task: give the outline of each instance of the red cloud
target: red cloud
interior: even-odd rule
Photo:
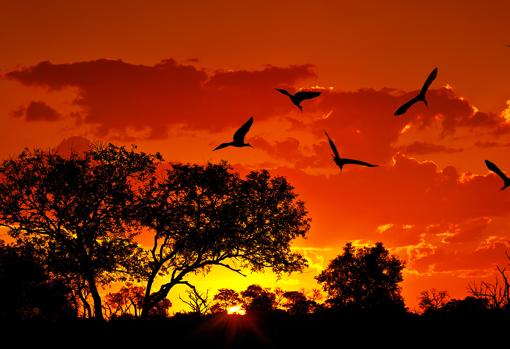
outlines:
[[[510,129],[505,119],[497,114],[480,112],[465,99],[456,95],[451,89],[445,88],[442,88],[428,91],[427,98],[429,102],[429,108],[420,102],[411,108],[406,114],[400,117],[409,118],[422,127],[429,126],[435,120],[439,119],[441,123],[444,134],[450,134],[455,132],[459,127],[476,128],[486,128],[497,134],[507,133]],[[416,94],[415,91],[404,95],[398,98],[400,102],[407,100]]]
[[[477,141],[473,144],[477,147],[482,148],[486,148],[505,147],[510,147],[510,142],[500,143],[502,142],[488,141]]]
[[[300,141],[293,137],[289,137],[281,141],[269,142],[262,138],[258,137],[254,137],[251,142],[255,148],[262,150],[274,159],[288,161],[294,168],[323,167],[334,167],[336,166],[329,154],[332,152],[328,143],[324,141],[320,141],[310,147],[309,154],[305,154],[300,144]]]
[[[457,272],[463,275],[478,275],[480,270],[492,268],[505,262],[505,251],[509,246],[504,242],[510,239],[508,219],[510,215],[510,193],[500,191],[500,179],[493,174],[477,175],[462,173],[450,166],[441,169],[431,162],[422,162],[397,154],[392,166],[382,166],[376,169],[346,168],[343,173],[336,173],[330,176],[307,173],[297,168],[277,168],[272,172],[287,176],[311,213],[312,230],[305,244],[312,246],[340,246],[347,241],[371,242],[382,241],[396,253],[406,260],[409,270],[421,273],[442,272]]]
[[[214,131],[237,126],[249,116],[255,116],[257,121],[297,111],[287,98],[275,91],[274,87],[285,87],[294,90],[306,80],[317,79],[312,65],[298,65],[286,67],[267,66],[263,69],[254,71],[240,70],[209,73],[190,64],[181,64],[169,59],[153,66],[136,65],[120,61],[101,59],[94,61],[59,64],[44,62],[27,68],[9,72],[5,76],[27,85],[44,86],[54,90],[75,86],[79,91],[75,103],[82,107],[80,121],[98,126],[98,134],[103,136],[112,131],[125,136],[128,130],[138,134],[148,134],[151,138],[165,137],[167,125],[183,125],[189,128]],[[308,101],[305,110],[308,114],[293,118],[295,125],[304,125],[317,135],[325,128],[335,138],[341,154],[345,153],[370,162],[383,163],[389,160],[394,153],[394,146],[406,125],[417,128],[423,128],[440,123],[444,135],[453,134],[460,127],[500,134],[508,132],[510,128],[503,118],[494,114],[479,112],[468,102],[445,88],[428,91],[429,109],[420,103],[412,107],[405,115],[398,117],[393,116],[394,109],[416,92],[403,94],[393,89],[364,89],[350,92],[324,90],[321,96],[313,101]]]
[[[422,155],[436,153],[454,153],[464,151],[460,148],[453,148],[442,145],[434,144],[426,142],[416,141],[413,143],[399,147],[398,151],[411,155]]]
[[[466,100],[455,95],[453,91],[443,88],[436,90],[432,90],[428,92],[429,108],[421,103],[416,104],[404,115],[397,117],[393,116],[393,112],[401,103],[416,93],[411,92],[398,97],[396,90],[386,89],[379,90],[363,89],[352,92],[325,92],[313,109],[322,113],[331,112],[327,117],[316,121],[310,126],[318,137],[325,128],[335,140],[341,154],[345,150],[349,155],[377,163],[383,163],[391,159],[395,151],[395,145],[404,131],[408,128],[422,130],[432,126],[439,125],[441,130],[440,138],[452,135],[460,128],[471,130],[476,133],[487,133],[497,135],[503,134],[509,131],[509,125],[503,117],[493,114],[480,112]],[[436,152],[449,152],[460,151],[460,149],[436,146],[429,143],[418,142],[407,149],[410,153],[421,154]]]
[[[508,245],[502,242],[476,249],[461,249],[453,250],[445,248],[441,248],[434,252],[412,262],[411,267],[421,272],[433,271],[438,272],[464,271],[494,268],[498,265],[504,265],[508,262],[505,252],[508,252]]]
[[[64,139],[60,143],[55,149],[57,153],[64,157],[70,157],[70,155],[74,153],[78,154],[82,154],[89,150],[93,143],[88,139],[84,137],[80,136],[73,136]]]
[[[308,174],[297,168],[277,168],[273,172],[287,176],[305,202],[312,215],[313,222],[312,233],[309,238],[312,243],[326,246],[348,240],[368,240],[375,241],[387,239],[397,245],[418,241],[421,233],[427,233],[425,226],[452,224],[489,217],[505,217],[510,215],[510,197],[507,192],[500,192],[500,179],[491,174],[483,175],[472,175],[460,173],[452,166],[439,169],[433,162],[419,162],[401,155],[396,155],[392,167],[364,168],[348,167],[341,173],[335,171],[333,176]],[[390,223],[398,227],[387,231],[382,234],[377,231],[377,227]],[[393,232],[397,234],[403,230],[406,237],[392,238]],[[412,224],[412,229],[401,228]]]
[[[26,121],[32,122],[39,121],[56,121],[60,119],[61,115],[53,108],[44,102],[40,101],[32,101],[26,108],[22,106],[12,113],[16,117],[23,117],[24,115]]]
[[[170,59],[153,66],[136,65],[114,60],[101,59],[93,61],[64,64],[53,64],[49,62],[43,62],[35,66],[7,73],[5,77],[19,81],[23,84],[45,86],[53,90],[58,90],[68,87],[77,87],[80,91],[75,103],[84,109],[83,123],[99,124],[99,134],[106,135],[110,130],[124,132],[128,129],[142,130],[150,128],[152,138],[163,137],[168,124],[182,124],[197,129],[218,130],[227,126],[237,125],[249,115],[256,114],[259,121],[278,111],[288,109],[288,101],[283,102],[273,88],[283,84],[293,84],[299,80],[315,76],[310,65],[292,66],[286,68],[270,67],[257,71],[217,72],[211,75],[190,65],[181,65]]]

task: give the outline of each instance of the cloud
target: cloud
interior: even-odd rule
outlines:
[[[464,150],[461,148],[454,148],[436,144],[426,142],[416,141],[410,144],[398,147],[397,150],[406,154],[413,155],[423,155],[435,153],[456,153]]]
[[[279,163],[284,162],[293,167],[302,169],[307,168],[327,167],[335,166],[329,154],[331,150],[328,143],[324,141],[320,141],[307,147],[302,146],[299,140],[293,137],[289,137],[281,141],[270,142],[260,137],[253,137],[251,143],[252,141],[253,146],[265,152],[272,158]]]
[[[387,88],[379,90],[366,88],[355,91],[326,91],[317,99],[317,103],[308,108],[309,113],[313,113],[314,117],[305,122],[303,117],[296,122],[296,129],[305,127],[318,138],[323,136],[323,130],[327,131],[335,141],[341,155],[357,158],[374,163],[385,163],[391,160],[396,151],[400,150],[398,144],[403,134],[413,131],[416,136],[433,132],[433,136],[442,142],[450,141],[459,130],[470,132],[472,136],[489,134],[493,138],[509,132],[509,125],[506,119],[496,114],[480,112],[465,99],[456,95],[452,90],[444,88],[429,91],[429,108],[420,103],[414,106],[404,116],[396,117],[392,114],[397,106],[416,93],[412,92],[403,94],[399,91]],[[411,154],[427,154],[445,152],[459,152],[463,148],[437,145],[430,141],[430,136],[427,141],[417,140],[405,149]]]
[[[457,244],[461,243],[463,244],[473,242],[478,242],[482,240],[486,235],[486,231],[489,226],[491,222],[491,219],[487,217],[481,217],[473,219],[467,221],[462,224],[454,224],[450,226],[448,230],[451,232],[443,241],[448,244]]]
[[[374,241],[387,241],[393,246],[413,245],[420,241],[422,234],[431,234],[431,227],[436,225],[441,228],[438,234],[445,232],[449,224],[453,226],[471,220],[501,217],[508,217],[510,213],[510,196],[500,192],[500,179],[493,174],[477,175],[461,172],[451,166],[439,168],[431,161],[422,162],[397,153],[391,165],[375,168],[362,168],[348,167],[341,173],[334,168],[332,175],[312,173],[293,167],[278,167],[271,170],[275,174],[286,176],[292,184],[312,215],[312,232],[309,237],[310,244],[321,246],[329,246],[350,240],[359,239]],[[457,237],[450,237],[450,243],[462,238],[467,243],[465,235],[460,235],[451,228]],[[391,227],[381,233],[376,228],[390,223]],[[449,239],[444,235],[437,238],[436,243]]]
[[[460,171],[453,166],[439,167],[431,161],[419,161],[400,153],[395,155],[391,164],[376,169],[347,168],[341,173],[335,171],[333,175],[310,173],[299,167],[278,167],[272,170],[273,174],[283,175],[287,177],[311,214],[313,224],[306,243],[310,246],[338,249],[338,254],[347,240],[371,244],[381,241],[406,262],[408,272],[420,275],[441,275],[448,272],[451,277],[478,278],[496,266],[506,263],[505,253],[509,246],[507,242],[510,238],[508,219],[510,215],[510,197],[508,193],[499,191],[500,179],[489,173],[479,175]],[[285,153],[301,147],[296,140],[287,140],[274,147],[277,155],[283,157]],[[315,257],[326,254],[319,252]]]
[[[40,101],[33,101],[26,107],[21,106],[11,114],[14,116],[20,118],[24,117],[25,120],[29,122],[50,121],[56,121],[60,119],[61,115],[53,108],[44,102]]]
[[[301,157],[302,153],[299,148],[299,141],[295,138],[289,137],[282,141],[277,141],[271,144],[271,143],[260,137],[253,137],[251,141],[255,147],[263,150],[274,157],[278,159],[289,158],[289,157],[295,159]]]
[[[509,248],[508,244],[502,243],[497,244],[480,249],[470,250],[465,248],[461,249],[453,250],[445,248],[440,248],[429,254],[415,260],[410,265],[411,268],[415,269],[419,272],[443,272],[476,270],[490,268],[494,268],[498,265],[503,265],[507,263],[507,258],[505,254]]]
[[[423,226],[421,226],[410,224],[390,224],[379,225],[376,230],[380,234],[373,236],[377,240],[383,241],[386,245],[394,247],[402,246],[417,245],[421,240],[421,236],[423,232]]]
[[[459,96],[450,88],[444,88],[435,89],[428,91],[427,97],[429,102],[429,108],[420,103],[412,107],[403,117],[409,118],[422,127],[430,126],[435,121],[439,121],[441,125],[444,135],[455,133],[458,128],[467,128],[472,129],[483,128],[489,130],[495,134],[504,134],[510,132],[510,125],[502,115],[491,113],[481,112],[464,98]],[[412,97],[417,92],[411,92],[403,95],[398,99],[402,102]]]
[[[196,67],[194,60],[181,63],[168,59],[154,65],[136,65],[119,60],[99,59],[92,61],[58,64],[47,62],[9,72],[5,76],[28,86],[43,86],[53,91],[71,88],[78,90],[74,103],[80,110],[75,122],[96,127],[96,136],[122,139],[165,138],[168,126],[178,126],[190,129],[214,132],[238,126],[249,116],[254,116],[257,123],[274,118],[287,118],[297,130],[312,134],[323,142],[323,130],[326,129],[335,140],[341,155],[381,164],[391,160],[401,135],[409,129],[420,131],[438,125],[441,131],[439,138],[451,136],[461,129],[498,136],[510,132],[510,126],[503,114],[483,113],[451,89],[441,88],[428,91],[429,109],[421,103],[416,104],[404,116],[396,117],[392,113],[404,101],[414,95],[416,91],[407,92],[386,88],[378,90],[366,88],[355,91],[340,91],[328,88],[319,88],[323,93],[319,98],[306,102],[305,113],[299,113],[286,97],[275,91],[276,86],[293,90],[317,85],[318,78],[312,65],[306,64],[283,67],[267,66],[257,70],[208,71]],[[453,152],[461,149],[436,146],[429,144],[415,144],[408,148],[409,153]],[[300,140],[298,150],[308,157],[327,148],[326,143],[313,150],[315,144]],[[316,158],[318,162],[326,165],[320,158]]]
[[[255,114],[259,120],[269,116],[288,107],[288,101],[283,102],[274,90],[274,86],[295,84],[298,80],[316,77],[310,65],[291,66],[282,68],[270,66],[258,71],[220,71],[210,74],[191,65],[179,64],[171,59],[165,60],[153,66],[131,64],[118,60],[98,59],[100,60],[62,64],[54,64],[50,62],[43,62],[31,67],[9,72],[4,76],[30,86],[42,86],[54,90],[60,90],[70,87],[78,88],[78,95],[74,102],[83,109],[82,122],[99,126],[96,134],[104,136],[110,132],[125,133],[130,129],[137,131],[149,129],[149,138],[160,138],[166,136],[166,126],[180,124],[196,129],[220,130],[228,126],[237,125],[249,115]]]
[[[482,148],[487,148],[506,147],[510,147],[510,142],[505,142],[505,143],[493,141],[477,141],[473,144],[477,147]]]
[[[71,154],[82,154],[89,150],[93,143],[88,139],[84,137],[80,136],[72,136],[62,140],[55,148],[55,151],[59,154],[64,157],[70,157]]]

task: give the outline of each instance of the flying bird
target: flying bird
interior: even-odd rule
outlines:
[[[504,172],[500,170],[498,166],[492,162],[488,160],[485,160],[485,163],[488,169],[496,174],[503,180],[504,184],[501,190],[503,190],[510,186],[510,178],[506,176]]]
[[[377,165],[372,164],[358,160],[349,159],[345,158],[341,158],[337,149],[334,143],[331,139],[326,131],[324,131],[324,132],[328,139],[329,143],[330,146],[333,152],[333,159],[338,167],[339,167],[342,172],[342,170],[344,165],[351,164],[364,166],[369,167],[376,167]]]
[[[213,151],[219,150],[229,146],[240,147],[245,147],[247,146],[252,147],[249,143],[245,143],[244,139],[249,130],[253,123],[253,117],[249,117],[251,118],[246,122],[234,133],[232,142],[229,142],[223,143],[216,147]]]
[[[416,96],[402,105],[395,111],[394,115],[397,116],[406,113],[409,108],[416,103],[420,101],[424,102],[428,108],[428,102],[426,99],[426,93],[428,89],[432,82],[437,78],[438,68],[435,68],[429,75],[426,80],[417,96]]]
[[[303,110],[300,104],[304,100],[310,99],[318,97],[321,93],[322,92],[306,91],[300,91],[294,94],[294,95],[290,94],[287,90],[283,89],[276,88],[277,91],[289,97],[292,103],[298,107],[301,111]]]

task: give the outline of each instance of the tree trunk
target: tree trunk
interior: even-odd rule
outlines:
[[[152,306],[150,303],[151,299],[150,298],[152,285],[154,281],[155,276],[151,275],[148,280],[147,283],[143,301],[141,313],[141,318],[145,320],[146,319],[148,318],[148,314]]]
[[[94,316],[96,320],[100,321],[104,321],[104,318],[102,308],[102,304],[101,297],[99,293],[96,285],[95,278],[92,276],[88,276],[87,281],[89,285],[91,295],[94,302]]]
[[[81,290],[78,290],[77,292],[78,296],[82,302],[83,306],[83,316],[86,318],[90,318],[92,313],[90,305],[86,299],[86,298],[85,294],[84,296]]]
[[[147,286],[146,293],[147,297],[145,297],[141,314],[141,319],[147,319],[149,314],[150,310],[166,297],[171,289],[176,283],[172,282],[162,285],[158,291],[151,295],[149,292],[152,285],[153,280],[149,280]]]
[[[140,315],[142,319],[147,319],[149,311],[153,306],[151,303],[151,291],[153,283],[156,277],[159,270],[159,266],[152,271],[152,272],[148,279],[144,296],[141,313]]]

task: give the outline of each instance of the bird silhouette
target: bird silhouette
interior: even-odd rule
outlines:
[[[506,176],[504,172],[500,170],[498,166],[492,162],[488,160],[485,160],[485,163],[488,169],[496,174],[503,180],[504,184],[501,190],[503,190],[510,186],[510,178]]]
[[[219,150],[229,146],[240,147],[253,147],[249,144],[247,142],[246,144],[244,139],[246,135],[253,123],[253,117],[249,117],[251,118],[246,122],[234,133],[232,142],[229,142],[223,143],[216,147],[213,151]]]
[[[429,75],[426,80],[417,96],[416,96],[402,105],[395,111],[394,115],[397,116],[406,113],[409,108],[416,103],[420,101],[424,102],[428,108],[428,102],[426,99],[426,93],[428,89],[432,82],[437,78],[438,68],[435,68]]]
[[[306,91],[300,91],[294,94],[294,95],[290,94],[287,90],[283,89],[276,88],[277,91],[289,97],[293,104],[297,106],[301,111],[303,110],[300,104],[303,100],[310,99],[318,97],[321,93],[322,92]]]
[[[351,164],[355,165],[359,165],[369,167],[375,167],[379,165],[376,165],[372,164],[358,160],[349,159],[345,158],[341,158],[337,149],[334,143],[331,139],[326,131],[324,131],[324,132],[328,139],[329,143],[330,146],[333,152],[333,159],[338,167],[339,167],[342,172],[342,170],[344,165]]]

